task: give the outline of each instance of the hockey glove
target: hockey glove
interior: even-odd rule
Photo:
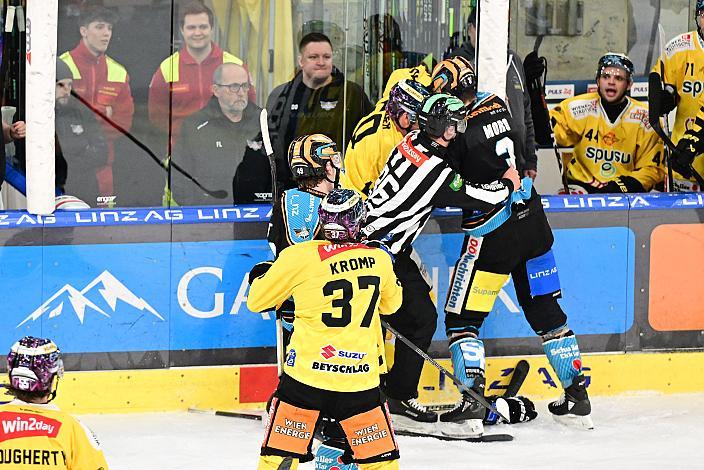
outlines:
[[[621,176],[609,182],[598,190],[599,193],[632,193],[645,192],[645,190],[641,183],[635,178],[628,176]]]
[[[509,424],[513,424],[530,421],[536,418],[537,414],[533,402],[528,398],[521,396],[515,397],[496,397],[490,400],[503,415],[509,418]],[[495,424],[501,419],[494,413],[487,408],[484,420],[484,424]]]
[[[660,93],[658,98],[660,102],[660,111],[661,115],[666,115],[677,107],[680,98],[676,88],[673,84],[664,83],[662,91]]]
[[[690,139],[682,138],[678,143],[675,151],[670,155],[672,168],[684,177],[687,178],[692,178],[692,173],[691,166],[697,153],[694,144]]]
[[[543,57],[539,57],[535,51],[532,51],[526,55],[524,59],[523,64],[526,79],[527,83],[537,79],[541,81],[546,70],[546,59]]]
[[[273,264],[273,261],[266,261],[255,264],[251,269],[249,273],[248,282],[251,286],[253,280],[264,275],[270,269]]]

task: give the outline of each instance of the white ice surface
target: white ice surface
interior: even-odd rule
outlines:
[[[538,418],[530,423],[487,427],[486,432],[508,432],[515,436],[514,442],[481,444],[441,441],[429,438],[398,437],[401,455],[400,468],[405,470],[500,469],[587,469],[591,470],[704,469],[704,394],[678,395],[640,394],[629,396],[592,398],[595,429],[591,431],[572,429],[555,423],[547,412],[547,402],[537,402]],[[168,470],[256,469],[259,449],[264,430],[262,422],[243,419],[185,413],[113,415],[87,415],[79,417],[99,436],[112,470]],[[313,468],[312,462],[298,467],[307,470]]]

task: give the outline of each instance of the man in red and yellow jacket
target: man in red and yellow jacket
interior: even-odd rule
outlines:
[[[126,130],[130,129],[134,112],[134,105],[129,82],[129,77],[126,68],[105,54],[111,39],[115,16],[111,11],[99,7],[86,10],[81,16],[80,28],[81,40],[73,50],[63,53],[59,57],[69,68],[73,77],[73,90],[100,111]],[[113,205],[114,196],[112,166],[115,157],[114,144],[116,139],[121,136],[120,132],[101,118],[96,116],[106,136],[108,151],[104,164],[96,172],[100,194],[107,199],[98,201],[99,205]],[[94,206],[95,201],[89,203]]]
[[[183,120],[206,106],[212,96],[213,74],[216,68],[223,63],[233,63],[244,66],[243,60],[225,51],[212,41],[212,37],[214,18],[212,10],[199,2],[188,3],[181,11],[180,20],[180,29],[185,45],[182,49],[164,60],[156,70],[150,84],[148,104],[149,118],[154,125],[165,132],[169,132],[169,112],[171,112],[171,133],[173,141],[179,134]],[[256,98],[255,89],[251,87],[248,92],[249,101],[254,102]]]

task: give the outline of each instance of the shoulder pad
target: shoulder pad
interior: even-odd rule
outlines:
[[[677,53],[688,50],[695,50],[695,42],[694,40],[697,32],[691,31],[679,35],[675,37],[668,42],[665,47],[665,53],[669,59],[670,58]]]
[[[590,115],[596,115],[598,112],[598,98],[577,98],[569,101],[566,104],[570,112],[575,119],[582,119]]]

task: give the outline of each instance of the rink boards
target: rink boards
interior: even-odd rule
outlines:
[[[231,366],[195,367],[143,370],[67,372],[61,382],[56,402],[63,409],[79,413],[109,413],[174,411],[191,409],[206,410],[261,410],[277,383],[276,367],[269,365],[253,366]],[[675,353],[637,353],[589,354],[584,356],[584,371],[588,381],[589,393],[593,396],[641,393],[693,393],[704,391],[704,352],[679,352]],[[556,398],[562,391],[544,356],[524,356],[532,366],[520,393],[537,400]],[[454,385],[433,367],[426,363],[421,380],[420,399],[423,403],[437,405],[453,403],[459,396]],[[521,357],[494,357],[487,360],[487,394],[502,394],[516,363]],[[451,369],[450,360],[442,359],[439,364]],[[2,374],[0,385],[6,383],[6,376]],[[0,395],[0,402],[11,399]]]
[[[181,403],[190,406],[218,379],[217,391],[230,390],[241,365],[273,363],[275,349],[273,315],[252,313],[246,309],[246,275],[252,264],[271,257],[265,239],[269,206],[232,206],[203,208],[91,210],[40,218],[21,212],[0,212],[1,293],[5,306],[0,321],[0,345],[4,351],[22,335],[50,336],[62,347],[69,371],[102,371],[98,373],[68,373],[62,387],[103,376],[113,392],[115,376],[146,391],[140,379],[168,386],[183,385]],[[635,196],[549,196],[542,199],[557,239],[554,248],[563,290],[563,306],[585,352],[616,354],[589,356],[590,362],[606,356],[619,366],[642,356],[642,366],[675,356],[635,352],[701,349],[704,342],[704,291],[699,287],[704,264],[704,201],[701,194],[652,194]],[[440,300],[438,329],[430,352],[439,358],[447,354],[443,333],[442,302],[446,294],[450,271],[462,242],[457,211],[439,211],[416,242]],[[522,316],[512,286],[505,285],[482,331],[488,355],[501,362],[500,356],[539,355],[542,347]],[[605,372],[604,392],[627,391],[619,385],[624,372]],[[697,366],[688,352],[680,358],[682,375],[692,378],[685,368]],[[443,397],[443,389],[431,383],[436,397]],[[221,366],[202,374],[197,366]],[[668,386],[653,384],[654,389],[666,391]],[[651,374],[644,371],[635,384]],[[219,386],[230,380],[226,390]]]

